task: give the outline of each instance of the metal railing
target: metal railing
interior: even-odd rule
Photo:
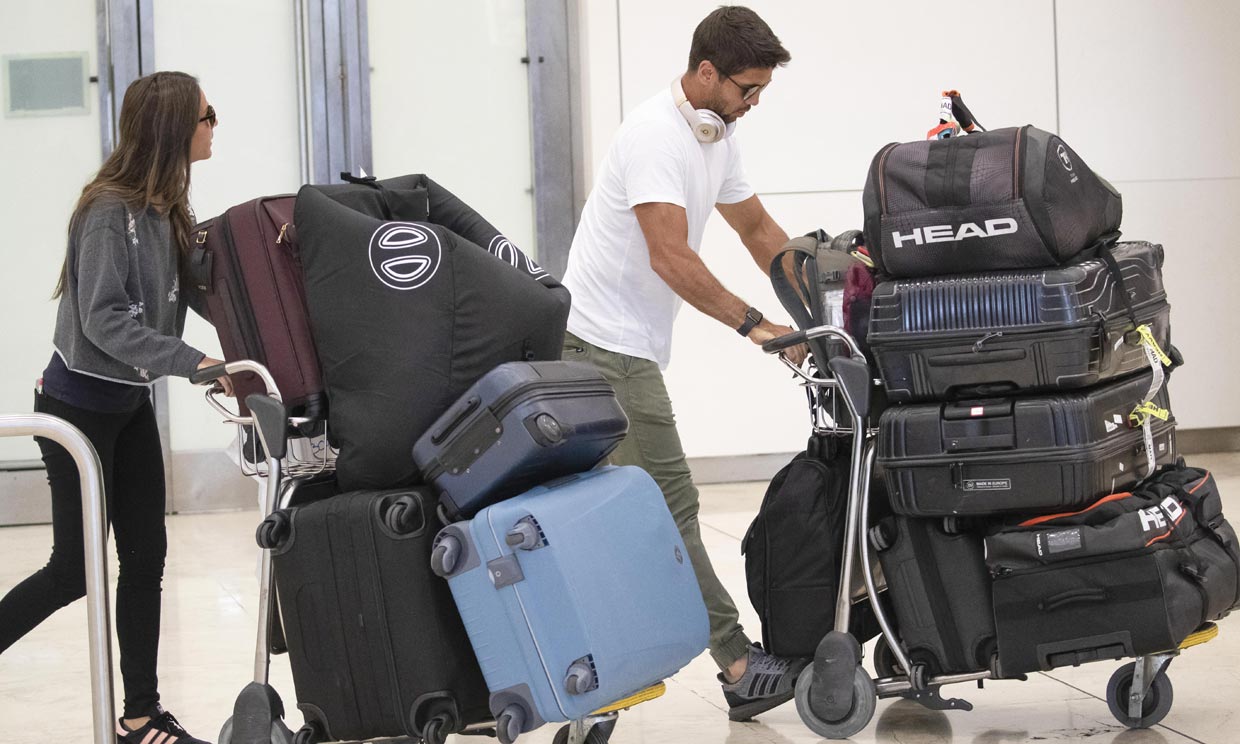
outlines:
[[[73,458],[77,466],[81,484],[91,679],[94,741],[98,744],[110,744],[115,741],[113,717],[114,709],[111,646],[111,629],[106,554],[106,512],[101,464],[93,446],[81,431],[62,419],[44,414],[0,415],[0,437],[37,436],[52,440],[65,448]]]

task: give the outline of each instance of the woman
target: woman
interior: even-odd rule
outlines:
[[[118,146],[83,191],[69,222],[67,255],[53,297],[60,300],[54,339],[55,351],[36,388],[35,410],[62,418],[79,428],[93,444],[102,463],[109,521],[114,532],[119,561],[116,596],[116,619],[125,707],[117,728],[118,741],[136,744],[158,740],[170,744],[199,744],[160,706],[156,671],[161,609],[161,587],[166,549],[164,472],[161,447],[149,387],[163,375],[188,377],[197,369],[219,363],[180,340],[184,324],[190,284],[183,279],[193,219],[188,202],[191,163],[209,158],[216,116],[193,76],[177,72],[157,72],[135,81],[126,92],[121,109]],[[57,443],[38,438],[52,493],[54,545],[49,563],[0,599],[0,653],[53,613],[86,594],[79,477],[73,458]],[[219,382],[231,391],[227,377]]]

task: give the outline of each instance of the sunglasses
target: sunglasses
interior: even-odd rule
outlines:
[[[208,105],[206,109],[206,114],[198,120],[200,122],[207,122],[211,128],[215,128],[218,124],[218,120],[216,112],[212,105]]]
[[[769,81],[766,83],[755,85],[745,86],[735,80],[729,75],[723,75],[728,80],[732,82],[740,88],[742,93],[742,101],[749,102],[760,93],[769,85]]]

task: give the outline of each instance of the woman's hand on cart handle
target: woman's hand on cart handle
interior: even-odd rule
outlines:
[[[806,344],[806,334],[802,331],[794,331],[791,327],[772,325],[764,329],[763,324],[753,330],[750,335],[751,340],[761,345],[764,352],[769,354],[781,352],[796,366],[800,366],[808,354],[808,348]]]
[[[189,378],[192,384],[207,384],[213,382],[217,383],[227,397],[234,397],[234,391],[232,383],[225,371],[225,362],[205,356],[198,366],[196,372]]]

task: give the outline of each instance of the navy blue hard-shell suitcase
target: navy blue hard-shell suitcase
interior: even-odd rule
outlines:
[[[547,722],[576,719],[624,698],[674,674],[707,647],[709,626],[701,591],[681,537],[657,483],[641,468],[608,466],[552,482],[481,510],[474,519],[447,526],[437,536],[431,567],[447,579],[491,694],[490,705],[501,740],[507,742]]]
[[[592,469],[620,443],[627,433],[628,421],[617,400],[613,388],[591,363],[546,360],[542,362],[511,362],[499,365],[468,389],[418,440],[413,449],[414,461],[426,480],[439,490],[440,499],[450,519],[468,518],[484,506],[521,493],[547,480]]]

